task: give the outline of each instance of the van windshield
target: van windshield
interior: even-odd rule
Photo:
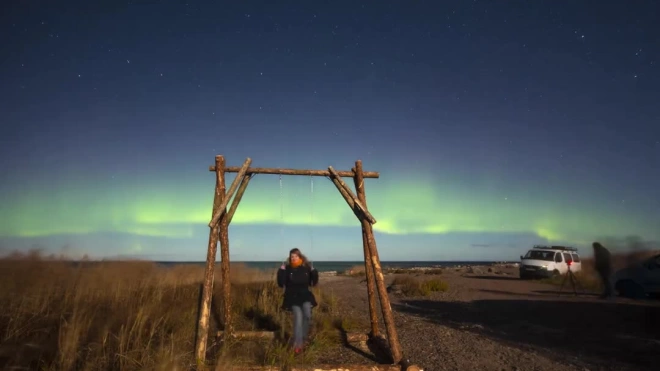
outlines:
[[[527,259],[542,260],[549,261],[553,261],[554,259],[555,252],[553,251],[530,250],[525,256],[524,258]]]

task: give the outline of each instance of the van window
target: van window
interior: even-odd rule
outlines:
[[[580,259],[578,255],[576,254],[572,254],[573,262],[578,263],[580,262]]]
[[[554,261],[558,263],[561,263],[563,261],[562,258],[562,254],[560,253],[556,253],[555,256]]]
[[[548,251],[532,250],[531,250],[526,254],[525,259],[544,260],[548,261],[552,261],[553,257],[553,253]]]
[[[564,259],[566,262],[567,263],[571,263],[572,261],[572,259],[571,254],[567,253],[563,253],[564,257]]]

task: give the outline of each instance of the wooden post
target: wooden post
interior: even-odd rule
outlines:
[[[378,323],[377,306],[376,299],[375,286],[376,286],[371,254],[371,250],[370,248],[366,230],[369,228],[369,224],[367,220],[361,218],[364,259],[367,287],[369,312],[371,327],[371,336],[375,337],[380,335]],[[362,162],[359,159],[356,163],[354,173],[355,171],[354,183],[358,199],[362,204],[366,206],[366,199],[364,185]]]
[[[202,299],[199,314],[196,344],[195,349],[197,364],[202,366],[206,360],[206,350],[208,335],[210,312],[214,280],[214,271],[220,226],[217,224],[210,228],[207,253],[204,280],[203,284]],[[215,157],[216,181],[212,215],[217,212],[225,197],[225,171],[224,173],[225,161],[224,156],[219,155]]]
[[[232,305],[231,293],[230,270],[229,243],[228,230],[229,225],[228,214],[225,209],[220,209],[221,214],[218,222],[219,228],[219,238],[221,253],[221,273],[223,302],[223,312],[224,334],[229,335],[233,334],[232,315],[231,311]],[[225,197],[229,198],[231,193],[229,191]],[[236,180],[233,183],[238,184]],[[246,159],[246,165],[248,162]]]
[[[376,222],[375,218],[371,214],[363,204],[358,200],[357,196],[354,195],[352,191],[341,178],[338,174],[333,168],[334,167],[330,166],[328,168],[329,171],[339,184],[341,188],[343,188],[346,194],[348,194],[353,201],[356,207],[363,213],[366,218],[371,224],[375,224]]]
[[[365,203],[360,202],[357,198],[331,167],[328,168],[332,175],[331,179],[348,204],[362,223],[366,222],[367,227],[365,230],[370,252],[370,258],[373,269],[376,286],[380,300],[382,314],[385,323],[388,340],[392,357],[395,363],[399,363],[402,357],[399,343],[388,294],[385,285],[372,227],[368,220],[369,213]]]
[[[216,224],[217,224],[221,216],[221,213],[226,213],[226,207],[231,199],[239,184],[242,180],[245,175],[250,164],[252,160],[249,158],[247,158],[244,163],[231,185],[229,190],[227,192],[226,196],[223,200],[220,206],[218,211],[215,212],[209,225],[211,227]],[[224,178],[224,171],[223,173],[223,180]]]
[[[387,338],[394,363],[399,363],[402,358],[398,336],[392,312],[391,305],[384,281],[384,277],[382,273],[377,247],[373,231],[373,226],[363,219],[362,222],[365,229],[367,239],[369,244],[369,248],[374,271],[376,284],[379,295],[382,313],[386,328]],[[366,209],[366,193],[364,190],[364,184],[361,184],[362,192],[364,199],[360,201]],[[356,164],[356,170],[362,168],[360,159]]]
[[[246,174],[243,178],[239,187],[236,193],[236,195],[227,214],[227,221],[229,225],[233,218],[235,212],[245,192],[250,180],[253,175]]]

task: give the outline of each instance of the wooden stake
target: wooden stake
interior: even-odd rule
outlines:
[[[354,205],[362,212],[368,221],[372,224],[377,224],[375,219],[353,193],[353,192],[346,184],[332,167],[331,165],[327,168],[332,175],[338,182],[341,188],[343,188],[346,194],[348,194],[353,201]]]
[[[224,333],[229,336],[233,333],[232,314],[231,310],[232,306],[231,292],[230,271],[229,243],[228,228],[229,227],[228,214],[225,209],[221,209],[220,217],[218,222],[219,228],[219,238],[221,254],[221,277],[223,300],[223,311]],[[232,193],[228,192],[225,197],[228,199]],[[246,169],[248,167],[244,165]],[[234,183],[237,183],[235,179]]]
[[[373,226],[363,221],[363,226],[366,226],[365,230],[369,246],[376,284],[379,295],[382,313],[386,328],[387,338],[394,363],[399,363],[402,358],[398,336],[392,312],[391,305],[385,284],[376,243],[373,231]],[[364,194],[363,204],[366,208],[366,191]],[[361,166],[361,161],[356,162],[356,169]]]
[[[206,349],[208,337],[209,321],[213,287],[214,281],[214,271],[219,233],[219,225],[214,225],[209,232],[209,236],[202,296],[199,314],[195,352],[198,365],[203,365],[206,360]],[[224,156],[219,155],[215,157],[216,169],[216,183],[212,215],[217,212],[225,197],[225,174],[224,170],[225,162]]]
[[[317,176],[324,176],[322,177],[330,176],[330,172],[326,170],[296,169],[268,168],[256,168],[252,167],[247,169],[247,174],[260,174],[283,175]],[[337,174],[341,177],[354,177],[354,171],[337,171]],[[364,172],[364,178],[379,178],[379,172]],[[241,167],[226,167],[224,172],[235,173],[240,171]],[[215,170],[215,166],[209,166],[209,171],[214,172]]]
[[[231,206],[228,212],[227,211],[227,216],[228,224],[230,224],[236,211],[238,206],[249,183],[249,182],[253,175],[246,174],[242,179],[241,183],[232,202]]]
[[[251,162],[251,158],[247,158],[244,163],[230,187],[225,198],[223,200],[219,210],[215,212],[210,223],[209,222],[209,227],[213,227],[217,223],[221,216],[221,213],[226,213],[226,207],[231,199],[239,184],[242,180],[246,173],[249,166]],[[224,176],[224,170],[223,172],[223,178]]]
[[[373,265],[371,261],[371,251],[366,231],[370,224],[365,220],[361,218],[365,271],[367,282],[367,288],[369,308],[369,312],[371,327],[371,336],[379,336],[380,334],[378,323],[378,319],[375,286],[376,286]],[[362,163],[359,159],[356,163],[354,171],[355,173],[354,182],[358,200],[364,205],[366,205],[366,196],[364,186],[364,178],[362,175]]]

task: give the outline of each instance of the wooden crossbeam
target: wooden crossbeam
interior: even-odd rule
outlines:
[[[343,365],[325,365],[307,366],[293,366],[288,370],[295,371],[403,371],[401,370],[410,371],[422,371],[420,368],[403,368],[397,365],[349,365],[351,364]],[[225,370],[230,371],[281,371],[282,367],[272,366],[233,366]]]
[[[249,167],[246,172],[248,174],[294,175],[305,176],[324,176],[328,177],[332,174],[327,170],[297,169],[273,168],[261,168]],[[355,173],[352,171],[336,171],[339,177],[354,177]],[[365,171],[363,178],[379,178],[379,172],[369,171],[370,172]],[[230,173],[239,173],[242,167],[225,167],[225,172]],[[209,166],[209,171],[215,172],[215,165]]]
[[[250,338],[257,339],[263,339],[270,340],[275,338],[275,332],[271,331],[235,331],[230,335],[235,338],[242,338],[246,339]],[[370,334],[359,332],[346,332],[346,338],[347,342],[352,343],[356,343],[370,340]],[[217,337],[221,337],[225,334],[223,331],[219,331],[216,333]]]
[[[405,362],[400,364],[396,365],[352,365],[348,364],[342,365],[327,365],[305,366],[294,367],[289,370],[294,371],[403,371],[424,371],[418,366]],[[230,336],[233,338],[246,339],[267,340],[271,340],[275,338],[275,332],[271,331],[233,331]],[[234,371],[281,371],[281,367],[271,366],[235,366],[227,369]],[[371,335],[361,332],[349,332],[344,335],[347,342],[352,344],[369,341]],[[217,331],[217,337],[221,337],[224,335],[223,331]]]

